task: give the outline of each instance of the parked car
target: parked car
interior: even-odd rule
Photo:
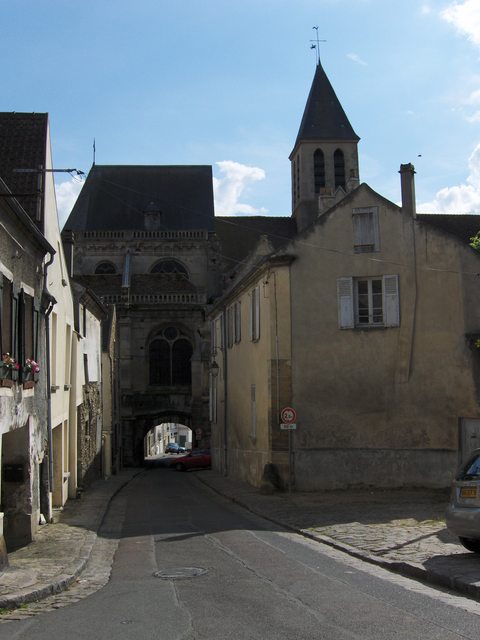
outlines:
[[[185,447],[180,446],[176,443],[172,442],[173,443],[168,443],[165,449],[165,453],[174,453],[176,454],[181,453],[185,453],[186,451]]]
[[[465,463],[461,465],[453,482],[450,503],[446,512],[446,520],[447,528],[458,537],[462,545],[470,551],[480,553],[480,449],[475,449]]]
[[[170,466],[178,471],[185,471],[191,469],[209,468],[211,465],[211,455],[209,450],[194,449],[186,455],[171,461]]]

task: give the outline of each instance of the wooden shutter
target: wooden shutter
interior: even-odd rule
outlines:
[[[385,275],[383,278],[384,304],[384,326],[391,327],[399,326],[400,323],[399,310],[398,275]]]
[[[337,291],[338,313],[338,318],[339,328],[344,329],[354,328],[354,311],[353,288],[353,277],[343,277],[337,279]]]

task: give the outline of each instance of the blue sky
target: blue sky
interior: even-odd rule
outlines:
[[[214,168],[217,214],[290,215],[290,156],[315,68],[315,51],[309,48],[318,25],[322,63],[353,126],[359,137],[360,179],[392,201],[399,202],[399,165],[408,162],[415,163],[417,199],[421,210],[454,213],[480,212],[480,0],[257,0],[234,3],[217,0],[84,0],[80,3],[57,0],[0,0],[2,31],[0,50],[2,74],[1,111],[49,112],[54,163],[57,168],[75,167],[88,173],[92,163],[92,144],[95,137],[97,164],[211,164]],[[58,173],[57,194],[61,222],[65,219],[82,184]]]

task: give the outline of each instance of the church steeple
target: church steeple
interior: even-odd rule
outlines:
[[[313,222],[321,211],[327,209],[338,201],[349,191],[358,185],[358,157],[357,146],[360,139],[353,129],[320,62],[318,62],[294,147],[290,157],[292,165],[292,210],[299,230]]]

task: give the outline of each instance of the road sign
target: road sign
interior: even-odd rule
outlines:
[[[296,430],[297,425],[295,424],[297,423],[291,423],[285,424],[287,423],[281,423],[280,425],[280,429],[283,430]]]
[[[289,407],[286,407],[281,410],[280,414],[281,422],[284,424],[291,424],[295,422],[296,420],[296,412],[293,408]]]

